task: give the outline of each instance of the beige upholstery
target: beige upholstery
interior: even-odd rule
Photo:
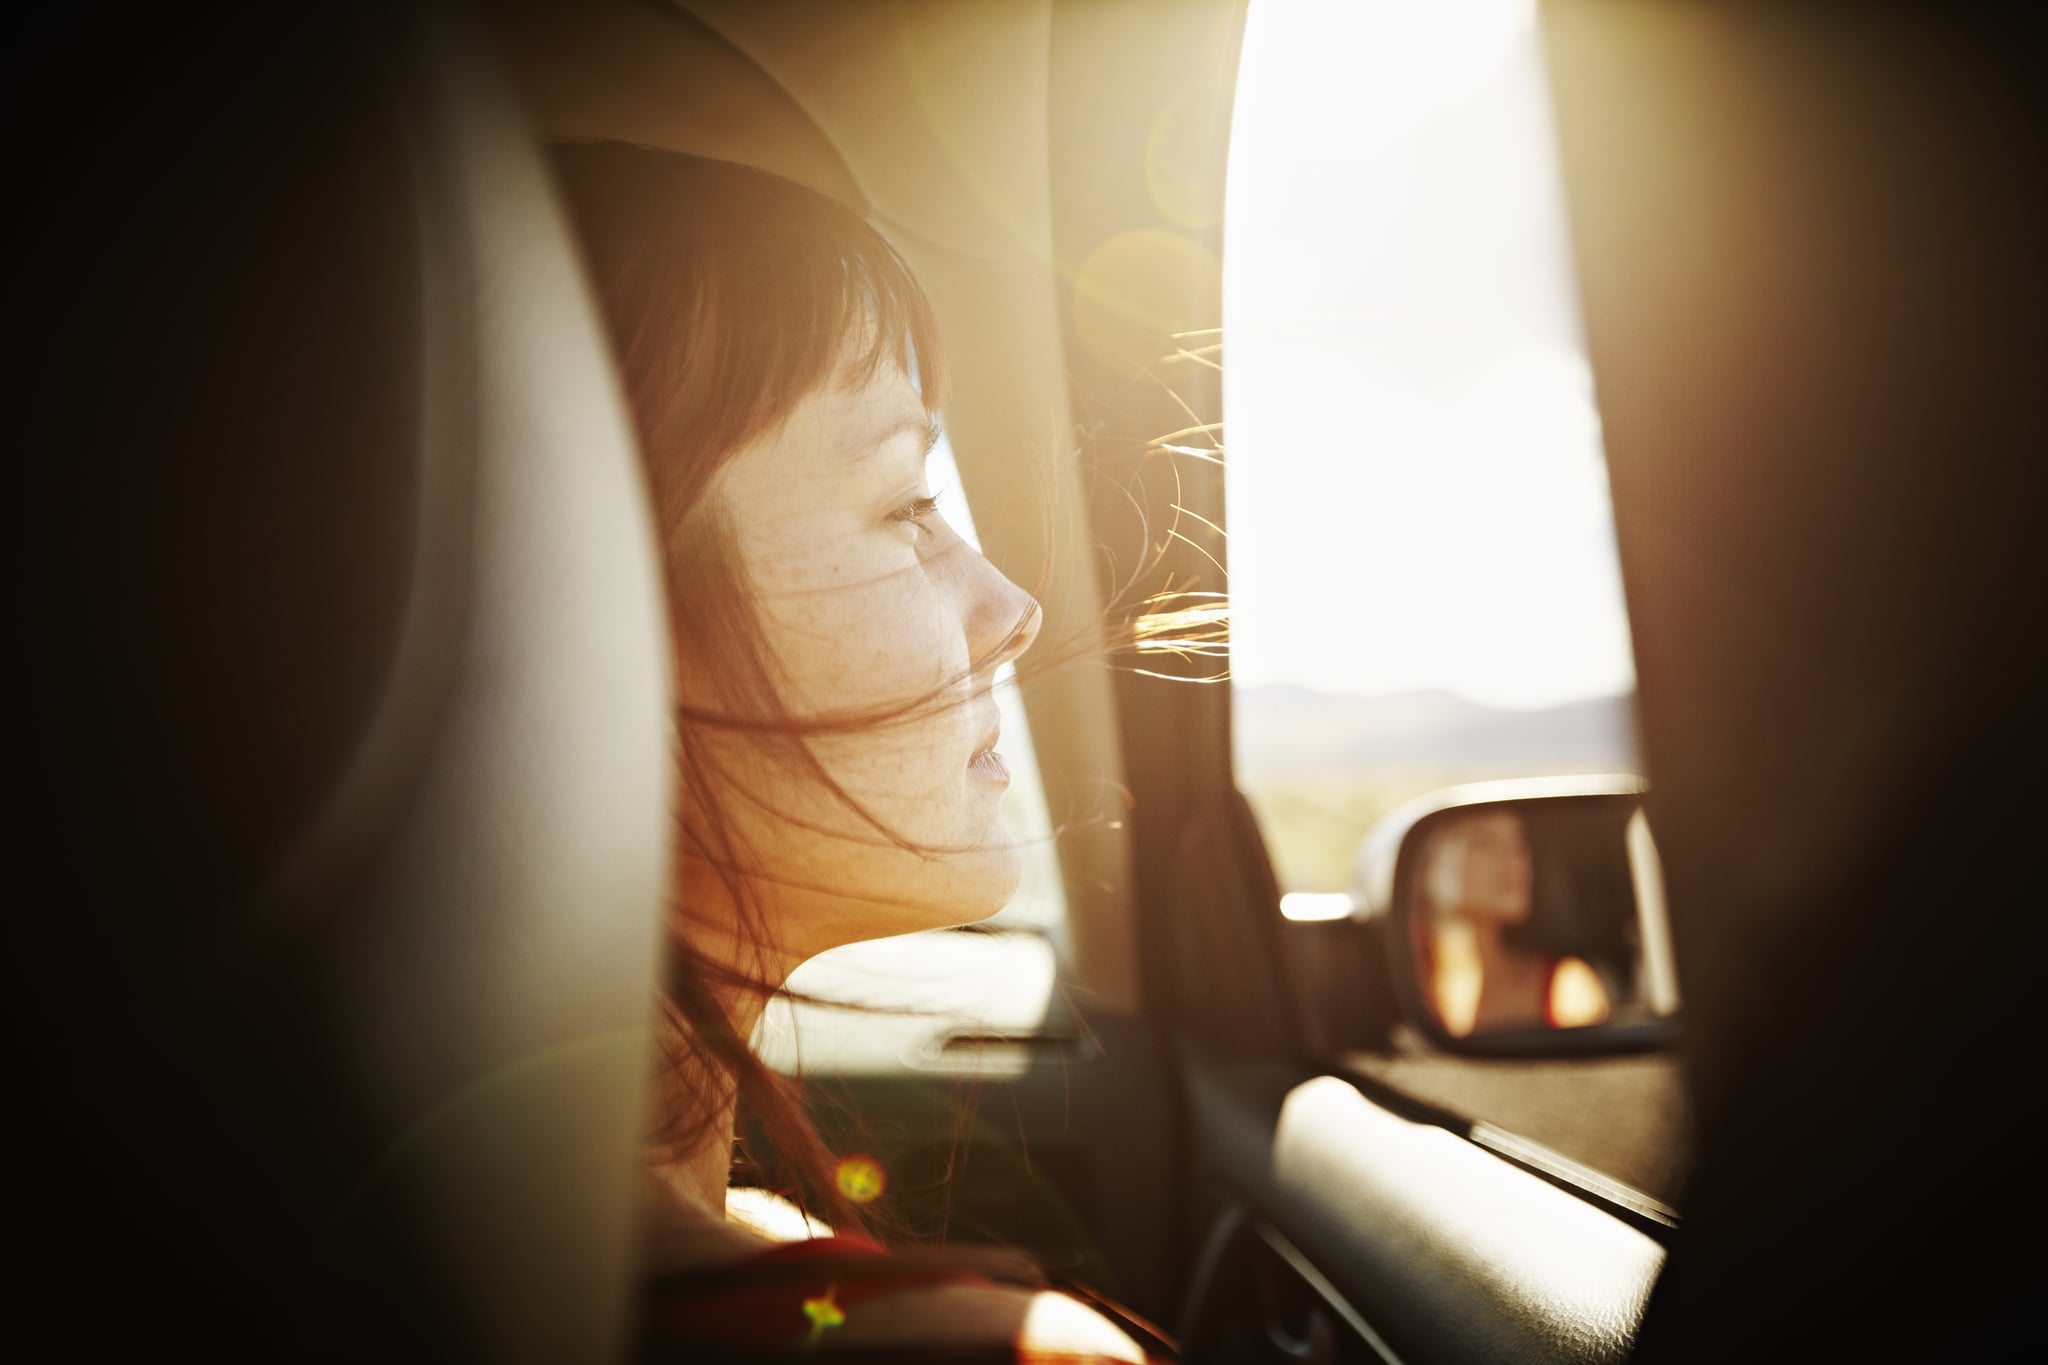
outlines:
[[[664,885],[668,762],[664,627],[638,468],[603,344],[537,153],[480,53],[456,31],[429,31],[419,104],[424,272],[444,332],[430,341],[425,442],[473,441],[469,486],[450,500],[469,515],[422,526],[424,545],[447,536],[444,581],[420,583],[420,597],[453,596],[413,614],[390,689],[325,822],[295,854],[295,865],[332,873],[361,857],[370,877],[352,894],[366,945],[342,990],[368,1103],[395,1135],[391,1161],[367,1196],[412,1208],[437,1240],[431,1258],[470,1333],[492,1360],[589,1360],[617,1336],[630,1280],[630,1200]],[[420,695],[452,663],[445,700],[430,737],[417,728]],[[401,817],[376,833],[364,826],[396,810],[399,784],[412,787]],[[461,644],[445,664],[445,627]]]
[[[70,1348],[104,1343],[210,1357],[585,1361],[618,1357],[629,1325],[636,1160],[667,868],[669,740],[664,614],[636,461],[608,357],[538,151],[474,30],[404,5],[257,24],[182,63],[135,46],[92,55],[129,110],[112,141],[80,136],[48,198],[53,219],[35,365],[39,590],[23,631],[42,668],[25,703],[40,728],[27,768],[40,800],[27,867],[41,992],[16,996],[36,1025],[38,1135],[52,1138],[36,1182],[50,1201],[25,1224]]]

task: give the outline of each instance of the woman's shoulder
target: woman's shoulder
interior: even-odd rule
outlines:
[[[907,1285],[862,1304],[859,1313],[848,1313],[830,1345],[850,1349],[916,1345],[934,1347],[987,1345],[1010,1348],[1020,1360],[1039,1359],[1144,1363],[1152,1359],[1127,1332],[1089,1305],[1058,1291],[989,1284],[928,1282]]]
[[[1084,1302],[1057,1291],[995,1284],[927,1269],[905,1272],[880,1255],[867,1275],[849,1275],[836,1239],[820,1239],[818,1256],[801,1258],[819,1273],[791,1278],[769,1272],[789,1270],[794,1257],[762,1257],[762,1280],[749,1283],[736,1266],[717,1276],[719,1284],[679,1286],[674,1277],[652,1286],[642,1324],[644,1359],[775,1359],[794,1351],[858,1359],[1091,1363],[1142,1365],[1155,1362],[1128,1332]]]
[[[722,1216],[677,1193],[667,1181],[655,1175],[644,1190],[641,1208],[641,1254],[643,1263],[652,1274],[691,1274],[743,1263],[782,1242],[810,1236],[807,1231],[796,1231],[784,1221],[777,1230],[791,1233],[782,1237],[760,1224],[776,1225],[764,1209],[758,1217]]]
[[[1153,1360],[1122,1327],[1080,1299],[1049,1289],[997,1282],[956,1258],[923,1253],[895,1256],[867,1238],[835,1235],[791,1205],[764,1192],[749,1192],[728,1201],[732,1218],[722,1219],[685,1201],[666,1202],[651,1217],[649,1270],[643,1328],[651,1358],[666,1358],[666,1346],[718,1344],[768,1350],[795,1348],[868,1354],[896,1350],[917,1354],[984,1348],[1006,1359],[1139,1363]]]

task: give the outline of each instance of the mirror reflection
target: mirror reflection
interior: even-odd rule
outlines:
[[[1670,1012],[1672,1003],[1651,964],[1661,935],[1647,925],[1639,890],[1645,887],[1643,860],[1654,857],[1638,812],[1606,804],[1590,808],[1561,803],[1513,803],[1448,810],[1412,832],[1405,919],[1414,960],[1413,979],[1445,1032],[1457,1037],[1531,1029],[1564,1029],[1640,1021]]]

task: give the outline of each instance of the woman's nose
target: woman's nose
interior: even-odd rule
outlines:
[[[970,623],[970,644],[976,672],[991,672],[1023,654],[1036,640],[1042,624],[1042,609],[1036,600],[1001,573],[993,564],[977,554],[973,575],[974,584]]]

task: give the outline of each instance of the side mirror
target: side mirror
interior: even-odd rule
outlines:
[[[1522,1057],[1609,1055],[1653,1050],[1670,1043],[1678,1004],[1660,869],[1643,808],[1640,778],[1605,776],[1518,780],[1455,787],[1418,800],[1386,816],[1359,847],[1356,916],[1378,927],[1404,1018],[1441,1050],[1468,1055]]]

